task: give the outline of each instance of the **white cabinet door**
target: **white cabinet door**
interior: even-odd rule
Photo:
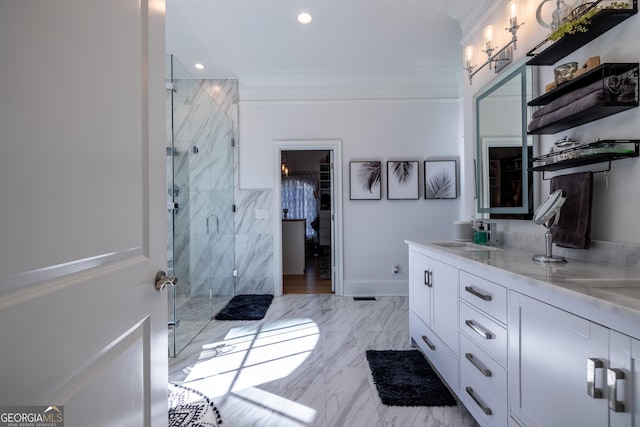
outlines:
[[[640,425],[640,341],[615,331],[611,331],[610,338],[610,361],[607,372],[609,418],[611,427],[629,427]]]
[[[415,251],[410,251],[410,293],[410,304],[413,311],[427,326],[431,326],[432,289],[431,278],[432,271],[431,268],[431,259]]]
[[[166,269],[165,85],[164,80],[164,0],[59,0],[55,1],[0,1],[0,198],[2,205],[0,228],[0,403],[4,408],[9,405],[62,406],[64,426],[167,426],[167,292],[159,293],[153,285],[157,270]]]
[[[433,259],[431,262],[432,268],[431,280],[432,284],[433,311],[431,327],[439,336],[444,341],[447,346],[457,354],[458,349],[458,269]]]
[[[605,373],[606,369],[597,367],[600,360],[606,368],[609,354],[609,329],[523,295],[511,292],[509,330],[510,335],[509,372],[510,407],[512,412],[526,427],[564,427],[568,426],[599,427],[608,425]],[[595,379],[593,397],[588,394],[588,375]],[[597,397],[599,391],[603,396]]]

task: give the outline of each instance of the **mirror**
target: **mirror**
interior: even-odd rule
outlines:
[[[559,189],[550,194],[540,205],[536,211],[533,221],[537,224],[546,226],[545,239],[545,254],[535,254],[532,260],[536,261],[550,263],[563,263],[567,260],[561,256],[554,256],[552,253],[552,229],[557,223],[559,219],[561,207],[565,204],[566,198],[564,191]]]
[[[527,170],[532,166],[533,150],[533,137],[527,135],[526,127],[529,121],[527,103],[532,97],[533,86],[532,69],[521,62],[505,75],[498,78],[474,96],[475,118],[475,145],[477,212],[489,218],[531,219],[533,215],[534,196],[533,173]]]
[[[548,228],[552,228],[559,219],[559,212],[566,199],[563,193],[563,190],[556,190],[545,199],[540,205],[536,211],[533,220],[537,225],[544,225]],[[552,219],[554,220],[551,224],[545,224]]]

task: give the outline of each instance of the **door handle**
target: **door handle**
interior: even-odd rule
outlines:
[[[623,371],[619,369],[615,369],[609,368],[607,371],[607,383],[609,390],[609,408],[614,412],[625,412],[625,407],[624,403],[617,400],[617,380],[625,380],[625,375]]]
[[[158,271],[155,278],[155,287],[157,291],[162,291],[168,286],[174,286],[177,282],[177,278],[174,276],[168,277],[164,271]]]
[[[596,369],[603,369],[603,363],[600,359],[588,358],[587,361],[587,392],[589,396],[595,399],[602,398],[602,390],[597,388],[596,387]]]

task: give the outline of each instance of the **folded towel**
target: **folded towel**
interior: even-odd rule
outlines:
[[[532,113],[532,118],[537,118],[557,110],[570,104],[577,100],[586,96],[596,91],[601,90],[605,87],[605,80],[602,79],[589,85],[566,94],[552,101],[538,109]]]
[[[565,191],[566,201],[562,207],[558,223],[552,229],[553,237],[553,241],[557,246],[570,248],[583,249],[588,249],[590,245],[591,212],[592,200],[593,172],[584,172],[553,177],[550,182],[550,192],[560,189]]]
[[[601,90],[598,90],[576,100],[571,103],[549,113],[534,119],[528,124],[528,130],[533,131],[562,119],[572,116],[602,103],[605,98],[605,91]]]

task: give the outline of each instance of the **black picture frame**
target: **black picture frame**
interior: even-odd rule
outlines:
[[[381,200],[381,186],[382,180],[381,167],[382,161],[351,161],[349,165],[350,173],[350,200]]]
[[[424,199],[456,199],[458,196],[457,161],[453,160],[428,160],[424,162]]]
[[[401,161],[387,161],[387,199],[392,200],[415,200],[419,198],[419,161],[412,161],[403,160]]]

